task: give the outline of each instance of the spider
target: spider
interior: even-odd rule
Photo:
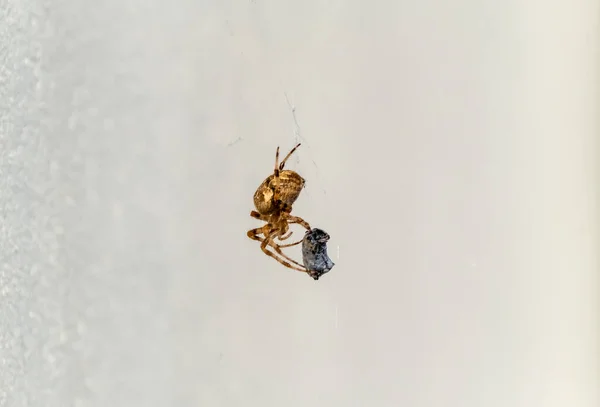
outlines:
[[[315,280],[317,280],[323,275],[331,270],[335,264],[329,257],[327,253],[327,249],[326,245],[330,238],[329,234],[321,229],[315,228],[306,232],[302,242],[302,248],[303,262],[308,274]]]
[[[305,184],[305,180],[297,172],[290,170],[284,170],[285,163],[294,152],[301,144],[297,144],[279,164],[279,146],[276,150],[274,172],[265,179],[256,190],[253,198],[256,211],[251,211],[250,216],[259,220],[267,222],[264,226],[247,231],[247,237],[261,242],[261,250],[266,254],[285,266],[298,271],[309,272],[304,266],[283,253],[282,248],[294,246],[300,244],[302,240],[293,243],[281,245],[275,242],[275,238],[281,241],[288,239],[293,233],[289,230],[289,224],[299,224],[308,230],[312,229],[306,221],[299,217],[291,215],[292,206],[299,196]],[[271,247],[277,255],[267,248]]]

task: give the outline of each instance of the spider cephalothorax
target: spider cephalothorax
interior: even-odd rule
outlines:
[[[273,258],[285,266],[300,271],[307,272],[306,268],[283,253],[281,248],[294,246],[302,242],[302,240],[290,244],[280,245],[276,243],[275,239],[282,241],[289,238],[292,234],[289,230],[289,225],[296,223],[310,230],[310,225],[300,217],[291,216],[292,206],[299,196],[305,184],[305,180],[297,172],[290,170],[284,170],[285,162],[301,144],[297,144],[279,164],[279,146],[276,153],[274,172],[263,181],[254,194],[254,204],[257,210],[251,212],[251,217],[267,222],[264,226],[251,230],[247,232],[248,237],[261,242],[261,249],[264,253]],[[271,247],[279,256],[267,249]]]

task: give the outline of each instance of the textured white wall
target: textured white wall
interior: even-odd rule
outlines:
[[[280,1],[198,2],[39,0],[35,2],[0,1],[0,406],[242,406],[598,406],[598,208],[599,8],[596,2],[447,2],[436,0],[405,2]],[[254,189],[271,169],[277,144],[286,152],[298,140],[305,142],[290,164],[308,179],[294,212],[331,233],[330,252],[337,266],[319,281],[285,269],[264,255],[244,233],[260,224],[249,217]],[[285,95],[296,108],[297,128]]]

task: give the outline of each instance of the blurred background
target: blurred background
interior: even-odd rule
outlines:
[[[599,211],[600,5],[590,0],[569,2],[381,1],[192,1],[108,0],[101,2],[65,0],[0,1],[0,406],[524,406],[599,406]],[[336,267],[318,281],[286,268],[263,254],[245,232],[262,224],[249,216],[254,190],[272,172],[276,146],[286,153],[298,142],[303,143],[288,164],[308,180],[293,212],[330,233],[329,251]],[[298,247],[288,253],[300,261]]]

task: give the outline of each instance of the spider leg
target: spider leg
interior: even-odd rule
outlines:
[[[278,240],[282,241],[287,239],[294,233],[290,230],[287,234],[278,237]]]
[[[305,267],[303,265],[297,262],[288,256],[281,250],[280,246],[273,241],[274,236],[275,238],[278,231],[276,230],[265,233],[263,228],[259,228],[253,229],[247,232],[247,236],[252,239],[262,242],[261,245],[261,250],[271,257],[275,258],[278,261],[283,264],[283,260],[280,259],[271,252],[266,249],[267,246],[271,247],[278,254],[283,258],[296,265],[301,267]],[[266,236],[264,238],[260,237],[261,234]],[[299,271],[306,271],[306,269],[303,269]]]
[[[286,221],[288,224],[292,224],[297,223],[301,225],[309,231],[311,230],[311,228],[309,224],[301,218],[300,217],[292,216],[288,214],[287,216],[286,214]],[[298,242],[283,245],[279,245],[279,247],[283,248],[290,247],[300,244],[303,240],[302,238],[301,240],[297,241]],[[281,241],[285,240],[291,236],[292,232],[291,230],[289,233],[283,236],[277,238]]]
[[[281,206],[281,202],[279,199],[278,194],[280,182],[279,178],[280,172],[284,167],[287,160],[293,153],[302,143],[298,143],[286,156],[279,164],[279,146],[277,147],[276,152],[274,172],[274,187],[273,185],[274,199]]]
[[[298,266],[303,267],[305,267],[303,265],[297,262],[285,254],[283,252],[280,245],[279,245],[273,241],[273,237],[271,237],[264,240],[261,246],[262,248],[262,245],[268,245],[272,248],[283,258]],[[287,244],[286,247],[290,247]]]
[[[261,227],[262,228],[257,228],[250,230],[247,232],[247,236],[253,240],[255,240],[261,242],[261,244],[268,239],[261,237],[261,235],[265,235],[263,228]],[[273,247],[273,245],[277,245],[271,240],[269,244],[270,247]],[[271,233],[273,232],[268,232],[267,235]]]
[[[279,145],[276,150],[275,162],[274,173],[277,177],[279,174]]]
[[[279,147],[278,145],[276,152],[275,164],[274,171],[274,185],[270,186],[273,192],[273,199],[278,206],[282,204],[279,198],[278,194],[280,183],[279,181],[280,171],[278,163],[279,161]]]
[[[288,223],[292,224],[293,223],[297,223],[304,227],[305,228],[310,231],[311,230],[311,226],[306,221],[301,218],[296,216],[289,215],[287,216],[288,220]]]
[[[294,246],[299,244],[302,243],[303,240],[298,241],[293,243],[282,245],[277,245],[281,248],[285,248]]]
[[[303,241],[302,239],[296,242],[282,245],[277,244],[281,248],[291,247],[299,244]],[[285,235],[280,237],[277,237],[279,241],[282,241],[288,239],[294,233],[291,231]],[[292,223],[294,222],[289,222]]]
[[[260,228],[256,228],[248,231],[247,234],[248,237],[254,240],[257,240],[261,242],[265,239],[259,236],[264,233],[262,227]]]
[[[307,272],[305,268],[299,268],[282,259],[267,249],[267,246],[273,248],[282,256],[286,259],[290,260],[294,263],[301,267],[303,266],[286,256],[272,240],[273,239],[266,239],[259,236],[262,232],[262,228],[256,228],[258,229],[249,230],[247,234],[251,239],[261,241],[261,249],[265,254],[274,259],[282,264],[287,267],[298,271]]]
[[[280,263],[285,266],[292,269],[303,272],[307,273],[308,271],[304,266],[298,263],[284,254],[279,247],[273,241],[272,243],[273,233],[263,241],[261,245],[261,250],[267,255],[273,258]],[[273,248],[277,253],[283,257],[283,259],[276,256],[271,252],[267,248],[268,246]],[[294,264],[291,264],[284,260],[285,259],[290,261]]]
[[[287,223],[292,224],[297,223],[301,225],[308,230],[312,230],[309,224],[301,218],[296,216],[286,215],[286,219]],[[256,211],[252,210],[250,216],[256,219],[261,220],[268,222],[269,221],[269,217],[265,215],[262,215]],[[273,236],[280,241],[288,239],[294,232],[290,230],[288,233],[282,236]],[[282,245],[277,245],[281,248],[285,248],[294,246],[299,244],[303,241],[301,240],[293,243]],[[285,211],[290,209],[287,204],[283,204]],[[261,231],[261,233],[256,234],[265,234],[262,233],[262,228],[258,228],[253,231]],[[253,240],[258,240],[262,242],[262,238]]]
[[[304,240],[299,240],[299,241],[292,243],[281,245],[277,243],[274,244],[276,244],[281,248],[291,247],[301,243]],[[291,230],[289,233],[284,236],[280,237],[277,237],[278,240],[281,241],[288,239],[292,234]]]
[[[269,217],[265,215],[262,215],[256,211],[251,211],[250,215],[254,218],[260,220],[268,222],[269,221]],[[281,241],[288,239],[293,233],[294,232],[290,230],[288,233],[282,236],[276,238]],[[297,244],[301,242],[302,241],[292,244],[292,246]],[[289,245],[284,245],[286,246],[280,246],[283,247],[289,247]],[[255,229],[255,230],[259,230],[262,228],[257,228],[259,229]],[[292,223],[296,223],[294,222],[289,222]]]
[[[276,231],[273,231],[272,233],[263,240],[261,247],[264,246],[268,245],[270,247],[278,254],[283,258],[296,265],[301,267],[305,267],[303,265],[297,262],[287,255],[281,250],[281,246],[274,242],[275,235]],[[287,244],[286,247],[288,246]]]
[[[308,223],[309,222],[304,221],[302,218],[289,215],[286,215],[286,220],[285,220],[288,225],[291,224],[298,223],[309,231],[312,229]],[[285,235],[277,238],[281,241],[288,239],[292,234],[293,233],[291,230]],[[292,244],[288,244],[280,246],[281,247],[288,247],[296,245],[302,242],[302,240]]]
[[[287,160],[301,144],[302,143],[298,143],[287,155],[282,161],[279,165],[279,170],[283,170],[284,167]],[[278,158],[278,154],[277,152],[277,156]],[[277,166],[277,162],[276,160],[276,164]]]
[[[259,220],[268,221],[267,217],[264,215],[262,215],[256,211],[252,210],[254,211],[251,211],[250,216]]]

